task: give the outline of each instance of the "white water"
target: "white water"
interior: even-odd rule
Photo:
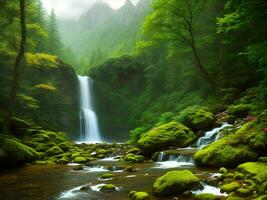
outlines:
[[[203,184],[204,189],[199,190],[195,191],[193,191],[193,194],[198,195],[196,194],[201,194],[206,193],[213,194],[217,196],[227,196],[227,194],[226,193],[222,193],[220,192],[220,188],[205,184]]]
[[[155,168],[160,168],[164,169],[171,168],[177,168],[194,166],[194,162],[191,155],[170,155],[163,152],[160,152],[158,156],[158,157]],[[219,134],[221,130],[227,127],[230,127],[231,125],[227,123],[223,123],[221,127],[215,128],[211,131],[207,131],[203,137],[200,137],[194,146],[196,146],[195,148],[193,147],[189,147],[177,149],[178,150],[185,150],[200,149],[215,141],[219,140]]]
[[[93,81],[89,77],[83,76],[78,76],[80,92],[80,140],[81,142],[92,143],[101,143],[102,141],[98,123],[97,117],[93,108],[92,99],[92,87]]]
[[[227,127],[233,126],[227,123],[223,123],[221,127],[215,128],[213,130],[209,131],[206,132],[204,136],[199,138],[197,142],[197,148],[200,149],[215,141],[217,141],[219,138],[219,132],[223,129]]]

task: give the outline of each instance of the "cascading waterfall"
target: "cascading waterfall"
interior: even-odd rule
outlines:
[[[217,141],[219,138],[219,134],[221,130],[227,127],[230,127],[231,125],[227,123],[223,123],[221,127],[215,128],[213,130],[209,131],[206,132],[204,136],[199,138],[196,144],[197,144],[197,148],[200,149],[215,141]]]
[[[92,95],[92,86],[93,82],[91,78],[84,76],[78,76],[80,92],[80,141],[90,143],[101,143],[102,141],[97,118],[93,108]]]

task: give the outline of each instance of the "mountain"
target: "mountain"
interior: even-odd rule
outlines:
[[[153,0],[140,0],[136,6],[129,0],[127,0],[123,6],[117,10],[113,10],[109,5],[103,2],[98,2],[91,6],[85,14],[81,16],[79,20],[71,23],[72,26],[66,26],[66,24],[70,24],[63,21],[58,22],[63,41],[74,53],[79,61],[79,65],[75,67],[79,73],[83,73],[90,66],[94,66],[100,64],[110,57],[116,57],[125,54],[132,54],[135,48],[135,44],[140,38],[140,30],[145,18],[150,12],[150,5]]]
[[[115,11],[106,3],[102,1],[98,2],[97,2],[94,4],[92,6],[87,12],[85,15],[81,16],[78,23],[83,26],[85,26],[89,28],[93,28],[97,26],[101,25],[105,22],[113,15]]]

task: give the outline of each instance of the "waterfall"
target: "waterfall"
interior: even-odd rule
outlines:
[[[97,117],[93,107],[92,96],[92,86],[93,82],[91,78],[84,76],[78,76],[80,92],[80,141],[84,142],[93,143],[99,143],[102,141],[101,136],[99,129]]]
[[[160,152],[158,156],[157,162],[172,161],[180,162],[185,163],[193,163],[193,160],[191,156],[183,155],[177,155],[167,154],[163,152]]]
[[[215,128],[213,130],[209,131],[206,132],[204,136],[199,138],[196,144],[197,144],[197,148],[201,149],[202,148],[213,142],[218,140],[219,138],[219,132],[226,127],[230,127],[231,125],[227,123],[223,123],[221,127]]]

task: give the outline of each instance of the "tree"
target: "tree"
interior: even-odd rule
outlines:
[[[20,21],[21,33],[21,37],[19,51],[16,57],[14,65],[14,72],[13,79],[11,87],[10,99],[9,106],[6,119],[6,131],[9,132],[10,126],[10,120],[12,116],[13,110],[15,106],[17,91],[17,89],[19,81],[20,71],[21,65],[24,55],[25,51],[26,39],[26,28],[25,9],[25,0],[20,0]]]
[[[53,55],[57,55],[61,56],[63,48],[63,46],[61,42],[60,35],[58,29],[57,21],[56,16],[54,10],[52,10],[48,20],[48,26],[49,44],[49,53]]]
[[[194,33],[196,19],[199,14],[203,8],[204,2],[197,0],[190,0],[186,1],[180,0],[167,0],[169,1],[161,0],[156,0],[153,5],[153,11],[151,15],[147,18],[144,24],[143,30],[145,35],[154,38],[168,41],[179,42],[189,47],[190,47],[196,62],[196,66],[199,70],[202,77],[212,86],[214,86],[215,82],[211,75],[207,72],[199,55],[197,48],[195,32]]]

